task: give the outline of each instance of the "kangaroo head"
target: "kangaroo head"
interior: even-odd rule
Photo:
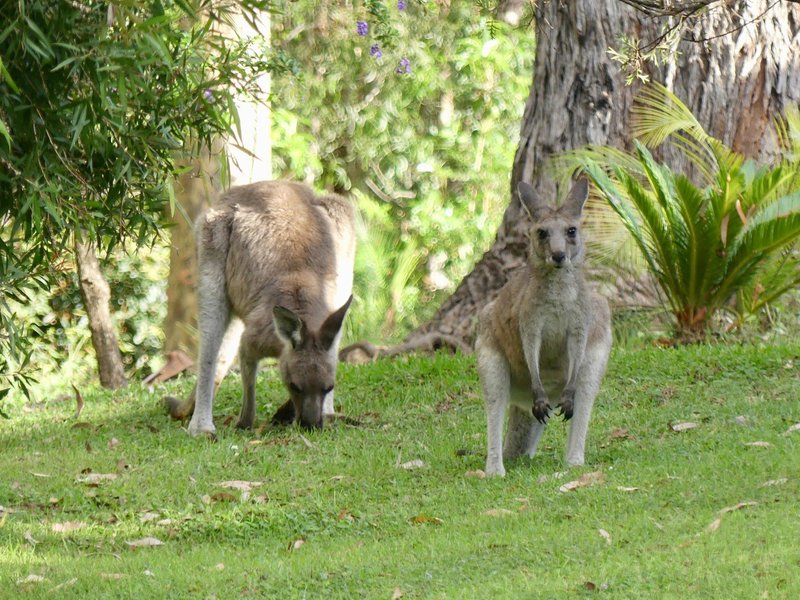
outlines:
[[[274,306],[273,315],[276,332],[284,343],[284,350],[279,359],[279,367],[282,379],[289,392],[294,407],[295,421],[307,428],[321,428],[323,424],[323,403],[326,396],[334,390],[337,360],[335,343],[347,311],[352,300],[352,295],[343,306],[329,315],[317,331],[310,331],[304,320],[290,310],[281,306]]]
[[[573,186],[567,198],[560,207],[553,207],[537,197],[532,187],[524,182],[520,182],[517,189],[521,202],[528,212],[533,222],[533,226],[531,230],[529,259],[532,263],[558,269],[561,268],[580,265],[583,257],[583,246],[580,230],[580,225],[582,210],[588,194],[588,182],[586,178],[581,178]]]

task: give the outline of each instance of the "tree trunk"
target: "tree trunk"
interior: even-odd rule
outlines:
[[[93,243],[78,242],[76,238],[75,253],[81,294],[87,312],[93,345],[97,357],[100,381],[103,387],[114,389],[126,386],[127,384],[117,337],[115,333],[110,311],[110,287],[101,272]]]
[[[495,297],[513,271],[525,263],[527,253],[529,220],[513,191],[521,180],[532,184],[536,193],[546,197],[558,196],[556,185],[542,167],[552,155],[588,144],[601,144],[630,149],[629,114],[638,85],[625,86],[625,78],[606,50],[619,46],[619,35],[636,35],[645,42],[657,39],[664,20],[647,17],[618,0],[575,0],[571,2],[550,1],[536,3],[537,41],[533,83],[524,111],[519,144],[512,169],[510,201],[494,243],[432,318],[409,336],[409,340],[433,332],[473,341],[477,311]],[[663,83],[685,102],[708,132],[746,156],[766,161],[775,156],[778,144],[770,123],[789,104],[800,99],[800,8],[795,4],[758,0],[732,3],[730,10],[715,7],[684,33],[684,38],[710,40],[704,44],[681,39],[670,64],[648,65],[650,79]],[[658,155],[674,169],[686,171],[687,165],[667,148]]]
[[[222,142],[190,163],[191,171],[182,175],[177,183],[176,196],[182,210],[172,215],[170,266],[167,288],[167,315],[164,323],[165,341],[164,346],[165,354],[180,350],[194,361],[198,349],[197,326],[197,299],[196,295],[197,265],[193,224],[224,187],[244,184],[271,178],[270,110],[268,106],[248,99],[242,99],[237,102],[241,133],[241,140],[229,140],[224,150],[228,160],[228,176],[223,178],[219,161],[224,159]],[[244,39],[259,36],[269,40],[269,13],[262,12],[254,27],[239,13],[234,19],[230,33]],[[270,79],[268,72],[258,78],[258,84],[265,96],[269,93]]]

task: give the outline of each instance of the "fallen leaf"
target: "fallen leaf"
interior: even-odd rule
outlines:
[[[218,571],[222,571],[226,568],[225,567],[224,563],[220,563],[222,562],[218,563],[217,563],[214,568]]]
[[[639,488],[637,487],[619,486],[616,488],[618,491],[627,492],[634,492],[639,490]]]
[[[720,528],[721,523],[721,519],[722,518],[718,517],[716,519],[709,524],[706,528],[706,532],[711,532],[715,531]]]
[[[782,485],[788,482],[788,478],[778,478],[780,479],[769,480],[760,485],[763,487],[767,487],[771,486]]]
[[[217,492],[209,495],[209,504],[212,502],[233,502],[237,500],[236,496],[228,492]]]
[[[583,585],[584,588],[589,591],[596,591],[597,587],[597,586],[594,582],[590,581],[586,581]]]
[[[148,569],[147,569],[143,571],[143,575],[144,575],[148,577],[154,577],[155,575],[153,572]]]
[[[304,436],[304,435],[300,434],[299,436],[301,440],[307,448],[312,449],[315,447],[313,443]]]
[[[113,449],[117,447],[120,443],[118,439],[114,437],[112,437],[107,444],[109,449]]]
[[[768,442],[764,441],[753,441],[755,442],[750,442],[746,444],[747,446],[756,447],[762,447],[764,448],[769,447],[772,445]]]
[[[400,598],[404,597],[404,592],[403,594],[402,590],[398,587],[393,590],[393,592],[391,598],[391,600],[399,600]]]
[[[253,496],[252,501],[257,504],[265,504],[265,503],[269,502],[269,496],[266,494],[260,494],[260,495]]]
[[[158,526],[167,526],[173,524],[174,521],[171,519],[162,519],[156,522],[157,527]]]
[[[612,539],[610,533],[604,529],[600,528],[599,527],[598,532],[603,539],[605,540],[608,545],[612,545]]]
[[[162,541],[156,538],[152,537],[146,537],[137,540],[129,541],[125,542],[127,546],[131,548],[148,547],[160,546],[164,544]]]
[[[720,515],[730,512],[736,511],[741,509],[758,505],[758,502],[752,501],[748,501],[744,502],[741,502],[733,506],[723,508],[719,512]]]
[[[609,434],[609,439],[627,439],[631,437],[628,428],[618,428],[614,430]]]
[[[684,422],[671,425],[671,430],[677,432],[681,432],[693,429],[699,426],[697,423],[691,422]]]
[[[233,480],[231,481],[225,481],[217,483],[216,485],[224,488],[233,489],[245,492],[251,491],[255,488],[261,486],[265,482],[259,481],[249,481]]]
[[[25,578],[16,581],[17,585],[25,585],[35,583],[40,583],[44,581],[45,577],[35,574],[30,574]]]
[[[141,515],[140,516],[140,522],[144,523],[152,521],[156,519],[160,516],[160,514],[155,512],[146,512]]]
[[[34,539],[30,530],[26,530],[23,536],[24,538],[30,545],[35,547],[39,542],[35,539]]]
[[[101,483],[117,479],[118,475],[114,473],[88,473],[83,475],[78,476],[75,481],[78,483],[85,484],[91,486],[97,486]]]
[[[302,547],[305,543],[305,540],[301,539],[298,539],[289,544],[289,550],[291,551],[295,551]]]
[[[53,477],[49,474],[36,472],[31,472],[31,475],[38,478],[48,478]]]
[[[76,410],[73,416],[74,419],[78,419],[84,407],[84,401],[80,392],[78,388],[72,383],[72,387],[75,392],[76,406]]]
[[[53,523],[51,527],[52,531],[58,533],[65,533],[78,530],[87,527],[87,524],[84,522],[65,522],[61,523]]]
[[[748,425],[749,420],[746,416],[742,415],[737,415],[739,416],[734,417],[734,422],[739,425],[744,426]]]
[[[485,472],[483,470],[477,469],[479,470],[474,470],[466,471],[464,475],[465,477],[470,478],[484,479],[486,476]]]
[[[121,459],[117,461],[116,468],[118,472],[122,472],[130,468],[130,465],[123,459]]]
[[[201,500],[203,503],[208,505],[211,504],[212,500],[211,501],[211,496],[207,494],[206,494],[201,497]]]
[[[604,481],[605,475],[600,471],[586,473],[577,480],[572,481],[560,486],[559,491],[562,492],[568,492],[579,488],[586,487],[601,483]]]
[[[329,481],[339,481],[344,479],[347,477],[344,475],[336,475],[329,478]]]
[[[793,432],[800,430],[800,423],[797,423],[788,428],[784,435],[787,435]]]
[[[414,459],[416,460],[409,461],[398,465],[399,468],[407,470],[411,470],[425,467],[425,463],[419,459]]]
[[[443,523],[443,522],[440,518],[431,516],[423,515],[418,515],[411,518],[410,522],[414,524],[423,524],[430,523],[435,525],[439,525]]]
[[[483,512],[483,515],[496,517],[505,516],[509,515],[514,514],[513,511],[502,508],[497,509],[489,509]]]
[[[111,580],[120,580],[126,577],[126,575],[122,573],[100,573],[99,576],[104,579]]]

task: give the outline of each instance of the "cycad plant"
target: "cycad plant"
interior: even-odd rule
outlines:
[[[800,180],[797,153],[791,152],[792,140],[797,147],[798,119],[781,120],[785,154],[777,165],[757,166],[707,134],[682,102],[662,86],[648,86],[637,100],[633,122],[635,149],[629,156],[588,147],[572,155],[584,168],[630,234],[676,318],[679,335],[685,339],[697,339],[706,333],[714,315],[722,309],[734,311],[739,323],[746,312],[757,310],[800,282],[797,255],[791,249],[800,235]],[[696,181],[657,162],[648,148],[671,142],[694,167]]]

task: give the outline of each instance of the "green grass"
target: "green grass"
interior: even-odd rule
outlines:
[[[346,413],[363,421],[361,426],[338,425],[321,432],[266,428],[260,433],[241,433],[223,422],[238,413],[238,380],[227,379],[215,408],[219,442],[191,438],[161,412],[160,399],[165,393],[184,393],[191,384],[188,379],[150,393],[139,387],[113,393],[84,389],[86,406],[76,423],[72,401],[54,399],[0,425],[0,503],[7,512],[0,534],[0,597],[163,598],[391,598],[397,589],[406,598],[545,598],[606,596],[616,598],[792,598],[800,596],[800,521],[797,516],[800,487],[800,431],[783,435],[800,417],[800,344],[768,346],[742,345],[615,351],[595,410],[585,467],[563,473],[564,423],[554,420],[536,458],[508,464],[505,480],[464,477],[467,471],[484,468],[485,416],[472,357],[415,357],[358,367],[342,365],[336,394]],[[264,368],[259,383],[259,417],[264,421],[284,397],[273,369]],[[563,494],[558,487],[586,472],[600,470],[606,476],[602,483]],[[263,481],[247,498],[216,484],[226,480]],[[118,474],[116,479],[91,488],[75,479],[89,472]],[[151,536],[164,542],[160,547],[129,548],[126,542]],[[59,534],[52,525],[69,522],[86,523],[81,529]],[[688,420],[699,427],[676,434],[669,425]],[[424,467],[407,471],[397,465],[422,460]],[[35,583],[17,583],[32,574],[45,578]],[[757,504],[719,513],[744,501]],[[768,447],[747,446],[756,440],[770,443]]]

